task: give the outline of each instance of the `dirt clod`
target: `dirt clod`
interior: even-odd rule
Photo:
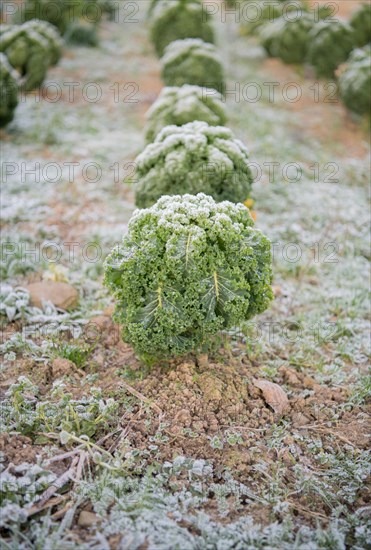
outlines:
[[[78,523],[79,526],[85,528],[89,528],[98,523],[98,517],[95,513],[88,511],[84,510],[82,511],[81,511],[79,516]]]
[[[29,284],[26,288],[30,294],[31,304],[41,309],[43,302],[50,301],[57,307],[65,310],[72,309],[77,305],[79,297],[78,291],[71,285],[63,282],[45,281],[38,282]]]
[[[53,360],[52,367],[53,376],[56,380],[56,378],[60,378],[64,376],[68,376],[74,373],[76,369],[76,365],[71,361],[67,359],[63,358],[57,358]]]
[[[35,462],[38,454],[38,448],[32,445],[32,440],[26,436],[18,435],[10,435],[6,433],[0,434],[0,450],[4,455],[6,465],[10,463],[17,465],[24,463],[31,463]]]

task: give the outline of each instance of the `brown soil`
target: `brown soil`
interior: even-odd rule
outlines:
[[[292,113],[296,120],[300,120],[300,131],[299,140],[303,140],[307,134],[310,139],[314,138],[327,147],[332,144],[335,153],[343,153],[350,157],[363,158],[368,154],[368,138],[362,126],[345,107],[337,96],[335,83],[328,84],[324,81],[317,82],[319,95],[319,101],[315,101],[314,80],[312,73],[305,79],[296,72],[294,68],[286,65],[278,59],[268,58],[263,62],[263,69],[272,77],[272,81],[279,82],[281,91],[287,83],[296,83],[302,91],[301,97],[295,102],[283,102],[284,108]]]
[[[4,453],[5,461],[5,467],[9,464],[18,465],[24,463],[32,463],[36,462],[37,457],[40,452],[41,448],[34,446],[30,438],[20,435],[10,435],[5,433],[0,435],[0,452]]]
[[[99,373],[99,384],[105,397],[112,396],[124,403],[122,427],[124,434],[117,434],[105,442],[107,448],[145,449],[160,431],[164,437],[156,442],[162,459],[171,459],[178,455],[185,455],[195,458],[212,459],[218,466],[229,465],[237,472],[246,473],[250,461],[255,462],[248,449],[258,445],[260,454],[267,452],[266,441],[280,417],[268,404],[261,390],[253,384],[260,376],[260,366],[252,363],[244,356],[237,358],[221,349],[217,358],[203,356],[155,366],[146,371],[136,357],[131,347],[120,340],[120,327],[113,323],[107,310],[107,314],[93,318],[85,332],[85,342],[96,343],[84,372],[67,359],[55,359],[49,366],[29,363],[23,372],[40,385],[42,395],[48,393],[55,378],[65,378],[66,390],[78,398],[87,393],[87,387],[81,383],[86,373]],[[274,380],[289,396],[289,406],[282,417],[289,423],[287,436],[291,437],[293,433],[316,433],[336,439],[340,446],[349,445],[359,448],[367,448],[367,420],[365,407],[355,407],[350,411],[342,411],[341,407],[347,400],[349,393],[346,387],[333,387],[319,384],[307,374],[282,366]],[[238,431],[242,437],[241,442],[232,446],[228,444],[221,450],[213,448],[211,440],[216,437],[222,439]],[[127,411],[128,398],[132,409]]]
[[[229,468],[235,479],[252,488],[265,482],[259,464],[269,463],[286,477],[288,490],[294,495],[289,502],[304,523],[314,519],[324,521],[331,510],[322,510],[324,502],[312,495],[309,501],[304,493],[296,495],[294,467],[299,464],[315,471],[319,467],[301,436],[314,436],[321,441],[324,449],[340,452],[351,448],[358,452],[368,447],[367,407],[343,408],[349,396],[347,388],[318,384],[310,375],[282,366],[273,380],[288,394],[289,404],[283,416],[276,414],[268,404],[261,390],[254,385],[254,381],[261,378],[260,365],[253,363],[244,355],[236,357],[224,349],[219,351],[217,357],[209,356],[189,357],[181,361],[157,365],[147,370],[140,364],[131,348],[120,340],[120,328],[113,323],[108,309],[105,314],[94,318],[85,334],[85,342],[96,342],[83,372],[65,358],[51,361],[43,367],[39,363],[23,362],[23,372],[39,385],[43,395],[48,395],[55,379],[62,377],[66,385],[66,392],[70,392],[77,398],[88,393],[84,375],[97,372],[99,378],[96,384],[102,388],[104,398],[113,397],[121,403],[121,422],[111,434],[105,434],[97,443],[107,450],[122,456],[130,450],[156,448],[156,461],[171,460],[180,455],[210,460],[214,466],[215,480]],[[24,462],[34,463],[46,456],[46,450],[26,437],[5,434],[0,437],[0,449],[5,455],[6,465]],[[270,523],[265,505],[249,502],[248,513],[263,525]],[[69,460],[51,462],[50,469],[60,475],[69,468]],[[204,509],[220,522],[215,498],[211,495]],[[247,508],[243,505],[224,520],[229,522],[246,513]],[[357,505],[366,506],[369,496],[366,491],[358,496]],[[279,426],[285,431],[277,446],[273,438]],[[83,539],[88,532],[76,525],[76,531]],[[187,487],[188,480],[177,478],[173,482]],[[233,434],[238,434],[238,441],[232,441]],[[321,512],[317,512],[317,504],[321,506]],[[6,380],[1,386],[6,391]]]
[[[368,153],[368,145],[367,128],[362,127],[359,120],[355,120],[353,115],[348,111],[337,96],[335,84],[317,80],[309,67],[304,75],[299,75],[295,68],[285,64],[278,59],[268,58],[262,64],[263,70],[272,76],[272,80],[280,83],[280,91],[287,83],[295,83],[301,87],[303,93],[299,100],[295,102],[284,101],[284,108],[295,114],[296,121],[300,116],[301,135],[297,139],[305,139],[305,135],[312,139],[316,139],[327,147],[332,143],[337,153],[344,154],[349,157],[364,158]],[[362,2],[358,0],[340,0],[332,3],[337,11],[334,17],[349,18],[351,14]],[[320,0],[320,4],[330,4],[325,0]],[[319,101],[314,100],[319,92]],[[319,86],[315,93],[313,86]],[[319,4],[313,0],[312,5]]]

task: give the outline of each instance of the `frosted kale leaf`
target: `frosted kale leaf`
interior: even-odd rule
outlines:
[[[216,49],[213,45],[202,40],[189,38],[190,39],[177,40],[168,45],[161,60],[162,68],[162,78],[167,86],[181,86],[185,84],[195,85],[215,89],[224,94],[225,89],[224,74],[222,61]]]
[[[52,24],[58,28],[59,32],[63,34],[66,30],[70,18],[68,1],[64,0],[27,0],[27,4],[26,9],[20,10],[21,18],[22,21],[37,19],[44,20]],[[74,14],[76,10],[77,0],[74,3]]]
[[[371,84],[371,45],[361,49],[355,49],[352,53],[347,63],[343,69],[339,77],[339,85],[340,95],[346,106],[351,110],[360,114],[369,113],[371,106],[370,94]]]
[[[153,10],[153,20],[151,26],[151,39],[156,49],[157,54],[161,57],[164,53],[165,47],[173,41],[188,38],[199,38],[207,42],[214,42],[214,34],[209,22],[210,17],[208,13],[204,8],[200,0],[162,0],[157,2]]]
[[[263,26],[260,33],[262,44],[270,56],[280,58],[286,63],[292,64],[303,63],[307,55],[309,43],[309,33],[315,24],[314,16],[308,13],[304,13],[301,17],[294,20],[290,20],[284,17],[277,18],[274,22]]]
[[[65,40],[70,44],[82,45],[89,47],[97,47],[99,43],[99,38],[97,30],[97,25],[93,24],[86,23],[82,21],[73,21],[68,27],[67,31],[65,35]]]
[[[229,328],[245,321],[266,309],[272,299],[271,280],[271,259],[270,242],[260,231],[255,229],[249,211],[241,204],[226,202],[217,203],[209,196],[201,193],[197,195],[165,196],[149,209],[137,210],[130,221],[128,234],[107,258],[105,266],[105,283],[116,297],[116,318],[122,326],[123,339],[132,344],[139,354],[145,356],[159,356],[181,355],[198,349],[220,330]]]
[[[204,88],[198,86],[184,85],[180,87],[164,87],[159,96],[147,113],[146,138],[148,143],[153,142],[158,133],[165,127],[171,125],[181,126],[187,123],[195,121],[202,121],[206,122],[210,125],[224,125],[226,121],[226,112],[221,96],[216,90]]]
[[[270,1],[258,3],[254,2],[250,10],[247,5],[242,13],[246,16],[241,18],[241,28],[244,35],[253,35],[258,34],[263,26],[271,24],[276,18],[285,17],[286,20],[290,19],[293,20],[301,16],[307,9],[307,7],[304,2],[298,1],[294,2],[283,0]],[[291,12],[296,12],[293,14],[287,15]],[[256,8],[259,3],[258,9]]]
[[[153,144],[148,145],[142,153],[136,159],[138,181],[135,188],[136,206],[141,207],[148,207],[157,201],[162,195],[195,194],[202,192],[213,197],[216,201],[228,200],[235,202],[244,202],[250,194],[253,179],[250,167],[247,149],[241,141],[236,138],[230,129],[218,126],[210,126],[206,123],[197,121],[183,126],[169,126],[164,128],[156,138]]]
[[[11,66],[19,72],[20,76],[20,86],[26,91],[33,90],[41,85],[46,75],[47,70],[51,63],[51,55],[49,51],[49,47],[48,40],[26,24],[21,26],[14,25],[8,30],[1,34],[0,49],[6,56]]]
[[[354,31],[349,24],[340,20],[325,20],[317,23],[309,33],[309,39],[308,60],[314,68],[318,77],[333,78],[339,65],[345,61],[354,46]]]
[[[371,4],[364,2],[352,15],[350,20],[350,24],[354,30],[355,42],[357,46],[364,46],[371,43]]]
[[[6,126],[14,117],[14,113],[18,103],[18,75],[14,69],[12,68],[4,54],[0,53],[0,127]]]
[[[60,35],[54,26],[46,21],[38,20],[34,19],[26,23],[23,27],[24,28],[33,30],[42,36],[47,40],[48,44],[48,52],[49,50],[51,64],[54,65],[60,60],[62,53],[63,41]]]

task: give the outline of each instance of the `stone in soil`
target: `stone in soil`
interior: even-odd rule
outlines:
[[[77,305],[79,298],[78,292],[72,285],[63,282],[45,281],[31,283],[24,288],[29,291],[30,297],[31,305],[42,309],[43,302],[52,302],[57,307],[66,310],[73,309]]]

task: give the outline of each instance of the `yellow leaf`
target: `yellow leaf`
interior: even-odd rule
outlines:
[[[244,204],[245,206],[250,209],[252,208],[254,204],[254,200],[250,198],[246,200],[245,199]]]

